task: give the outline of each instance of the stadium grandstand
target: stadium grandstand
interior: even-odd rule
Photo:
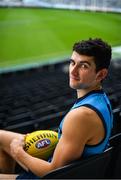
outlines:
[[[106,29],[107,23],[111,23],[111,17],[115,21],[113,25],[108,28],[107,33],[103,32],[102,36],[112,44],[113,48],[113,56],[108,77],[103,83],[103,87],[109,97],[113,109],[114,119],[114,125],[110,142],[110,148],[102,154],[75,162],[51,172],[42,178],[45,179],[64,179],[68,178],[77,179],[120,179],[121,177],[121,72],[121,39],[120,35],[121,27],[121,0],[38,0],[0,0],[0,26],[0,31],[2,42],[0,48],[0,129],[11,130],[15,132],[26,133],[41,129],[49,129],[56,130],[62,119],[69,110],[75,101],[76,97],[75,91],[69,88],[68,83],[68,61],[70,52],[70,48],[73,43],[79,36],[81,32],[76,36],[71,37],[71,34],[75,33],[72,27],[72,32],[68,35],[69,31],[65,37],[63,34],[56,31],[56,27],[51,27],[52,35],[56,32],[56,36],[59,34],[58,40],[59,44],[54,44],[56,40],[55,36],[53,36],[49,39],[60,51],[58,52],[53,51],[52,47],[46,44],[40,46],[39,42],[34,50],[36,52],[38,47],[46,45],[49,49],[42,50],[45,54],[41,57],[39,53],[35,55],[38,59],[32,54],[33,44],[33,40],[31,43],[32,50],[29,46],[22,49],[23,46],[30,43],[29,39],[31,35],[28,30],[25,36],[29,37],[25,39],[21,36],[19,29],[17,31],[20,37],[14,47],[12,44],[18,36],[11,34],[12,38],[8,39],[10,32],[15,33],[15,28],[20,28],[20,23],[23,27],[27,16],[24,18],[23,14],[21,14],[23,22],[19,22],[20,14],[17,14],[18,19],[11,23],[4,19],[7,17],[16,17],[15,11],[14,11],[12,15],[9,13],[13,10],[25,10],[32,9],[33,19],[27,19],[24,26],[30,28],[32,21],[39,23],[39,20],[34,18],[38,18],[37,13],[35,16],[35,11],[42,10],[44,17],[47,12],[61,12],[66,13],[65,17],[67,18],[69,12],[69,18],[75,19],[72,14],[75,13],[77,20],[81,15],[85,16],[84,12],[86,11],[89,15],[94,14],[93,18],[100,15],[100,11],[103,18],[102,22],[108,17],[107,21],[96,29],[97,32],[102,27]],[[101,35],[102,32],[93,33],[96,25],[92,23],[87,29],[92,28],[92,32],[86,31],[86,26],[84,31],[90,35],[96,36]],[[40,31],[40,37],[35,38],[39,41],[43,37],[43,32],[50,33],[48,29]],[[15,171],[18,173],[23,171],[18,164]],[[41,23],[47,28],[49,28],[49,24],[45,23],[41,18]],[[19,56],[20,47],[24,52],[24,56]],[[65,41],[67,37],[70,41],[65,45],[61,38]],[[49,14],[49,18],[54,20],[55,16],[53,14]],[[31,29],[35,30],[38,36],[37,26]],[[89,37],[84,34],[81,38]],[[46,59],[46,52],[50,53]],[[27,12],[28,17],[30,18],[30,12]],[[32,56],[27,56],[28,51]],[[21,43],[22,37],[25,42]],[[87,20],[83,25],[88,24]],[[115,31],[113,35],[111,29]],[[73,24],[70,25],[70,31]],[[67,29],[62,28],[65,32]],[[43,11],[47,11],[45,15]],[[8,30],[8,26],[10,26],[9,32]],[[98,20],[93,21],[98,23]],[[12,53],[12,46],[14,50]],[[17,51],[14,49],[18,47]],[[60,54],[62,50],[64,53]],[[44,43],[45,39],[41,42]],[[66,28],[68,27],[64,24]],[[10,43],[8,47],[6,46]],[[64,48],[60,47],[62,45]]]
[[[113,0],[101,0],[103,1],[97,0],[0,0],[0,5],[3,6],[33,6],[38,7],[55,8],[73,9],[85,10],[100,11],[102,11],[121,12],[121,1]]]

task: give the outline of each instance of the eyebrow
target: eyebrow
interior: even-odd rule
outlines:
[[[90,66],[92,65],[87,61],[80,61],[80,64],[84,64],[85,63],[89,65]]]
[[[84,64],[85,63],[89,65],[90,67],[91,65],[91,63],[87,61],[80,61],[80,64]],[[75,62],[73,59],[70,59],[70,61],[74,61]]]

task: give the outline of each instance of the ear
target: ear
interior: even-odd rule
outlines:
[[[108,70],[105,68],[100,70],[97,72],[96,80],[99,81],[101,81],[106,78],[107,74],[108,74]]]

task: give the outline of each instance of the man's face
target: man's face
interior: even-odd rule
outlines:
[[[97,78],[96,70],[96,66],[94,62],[94,58],[89,56],[83,55],[78,54],[77,52],[73,51],[70,61],[69,71],[70,83],[70,87],[74,89],[85,89],[93,87],[97,84],[96,76]]]

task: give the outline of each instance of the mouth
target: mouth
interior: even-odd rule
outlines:
[[[70,74],[70,79],[78,81],[80,80],[78,77],[71,75]]]

